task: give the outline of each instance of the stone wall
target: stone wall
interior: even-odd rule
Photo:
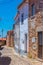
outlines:
[[[43,0],[29,0],[29,16],[32,16],[32,7],[33,3],[35,7],[35,14],[38,12],[43,10]]]
[[[7,36],[6,42],[6,46],[10,47],[14,47],[14,32],[12,31],[8,31]]]
[[[43,31],[43,12],[38,12],[34,17],[33,15],[30,19],[29,17],[29,51],[30,49],[29,53],[33,56],[31,57],[36,58],[38,57],[38,32]]]

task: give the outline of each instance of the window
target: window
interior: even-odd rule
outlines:
[[[24,14],[22,14],[21,17],[21,24],[23,24],[24,18]]]
[[[35,13],[35,6],[36,5],[32,4],[32,17]]]

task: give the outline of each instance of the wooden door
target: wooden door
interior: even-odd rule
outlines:
[[[38,56],[41,60],[42,56],[42,32],[38,32]]]
[[[25,51],[27,54],[27,34],[25,34]]]

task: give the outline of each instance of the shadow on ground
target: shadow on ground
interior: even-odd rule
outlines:
[[[0,49],[1,50],[3,50],[5,48],[1,46]]]
[[[9,57],[1,57],[2,53],[1,55],[1,51],[0,53],[0,65],[10,65],[11,61],[11,58]]]

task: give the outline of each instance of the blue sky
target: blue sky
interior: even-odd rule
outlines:
[[[8,30],[12,30],[13,25],[15,21],[14,22],[14,18],[17,12],[17,9],[18,5],[23,1],[21,0],[0,0],[0,37],[2,37],[2,28],[3,30],[3,37],[5,37],[7,33]]]

